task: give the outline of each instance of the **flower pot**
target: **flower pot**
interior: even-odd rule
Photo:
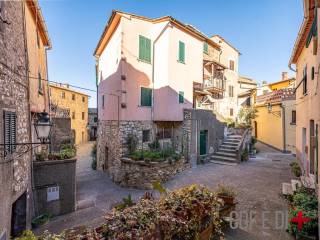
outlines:
[[[234,203],[234,197],[226,196],[222,195],[218,195],[218,197],[224,201],[225,205],[233,205]]]

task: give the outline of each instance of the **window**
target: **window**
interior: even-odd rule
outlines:
[[[148,88],[141,87],[141,88],[140,105],[143,106],[148,106],[148,107],[152,106],[152,89]]]
[[[5,146],[5,155],[9,153],[10,154],[14,152],[17,146],[12,144],[16,144],[16,112],[4,111],[3,115],[4,121],[4,144],[9,144]]]
[[[233,108],[230,108],[230,116],[233,116]]]
[[[85,97],[83,96],[82,98],[82,102],[85,102]]]
[[[179,91],[179,103],[184,103],[184,92],[183,91]]]
[[[229,86],[229,97],[234,97],[234,87],[233,86]]]
[[[233,60],[229,60],[229,69],[233,71],[235,70],[235,64]]]
[[[304,95],[307,94],[307,67],[306,65],[303,71],[303,80],[302,78],[303,84],[303,93]]]
[[[203,52],[207,54],[208,54],[208,43],[206,42],[204,42],[203,47]]]
[[[293,109],[292,114],[291,124],[296,124],[296,111],[294,110]]]
[[[179,42],[179,52],[178,61],[182,63],[185,63],[185,43],[184,43],[180,41]]]
[[[312,66],[311,73],[311,80],[314,80],[315,74],[314,66],[313,68]]]
[[[47,202],[58,200],[59,200],[59,186],[56,186],[52,187],[47,187]]]
[[[96,117],[94,117],[94,122],[98,122],[98,118]]]
[[[143,36],[139,35],[139,59],[145,61],[149,63],[151,63],[151,40]]]
[[[72,100],[75,100],[75,94],[72,94]]]
[[[61,98],[64,99],[65,99],[65,92],[61,92]]]
[[[102,96],[102,107],[104,110],[105,102],[105,98],[103,94]]]
[[[85,114],[86,113],[82,112],[82,120],[86,119],[85,118]]]
[[[72,119],[75,119],[75,112],[72,112]]]
[[[143,130],[142,133],[142,141],[145,142],[149,142],[150,140],[150,130]]]
[[[42,92],[42,81],[40,72],[38,72],[38,91],[41,92]]]

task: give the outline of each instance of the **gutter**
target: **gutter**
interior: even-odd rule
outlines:
[[[155,68],[154,64],[155,56],[155,45],[156,43],[165,31],[167,28],[172,26],[170,21],[169,21],[162,30],[157,37],[153,42],[152,57],[152,99],[151,116],[151,120],[154,121],[154,107],[155,103],[154,92],[154,76]]]
[[[280,106],[282,110],[282,124],[283,140],[283,152],[286,152],[286,136],[285,121],[286,117],[285,112],[285,108],[282,103]]]

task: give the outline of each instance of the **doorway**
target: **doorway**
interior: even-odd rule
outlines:
[[[104,171],[107,171],[109,167],[108,160],[109,162],[109,156],[108,158],[109,152],[107,145],[105,148],[105,152],[104,167]]]
[[[15,238],[16,237],[20,236],[26,228],[26,211],[27,207],[26,196],[26,192],[20,196],[13,204],[12,206],[11,225],[11,236]]]
[[[309,143],[310,147],[309,154],[310,154],[309,171],[310,174],[314,174],[315,172],[315,162],[316,150],[315,127],[314,120],[310,120],[310,124],[309,129],[310,127],[310,135],[309,139],[310,145]]]
[[[208,131],[206,130],[201,130],[200,133],[200,155],[206,155],[207,153],[207,139]]]
[[[306,152],[306,128],[302,128],[302,138],[301,153],[301,159],[303,164],[304,172],[308,171],[307,170],[307,161],[306,157],[307,159]]]
[[[254,126],[255,136],[256,140],[258,137],[258,132],[257,125],[257,121],[254,121]]]

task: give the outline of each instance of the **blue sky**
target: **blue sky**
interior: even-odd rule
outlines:
[[[177,0],[83,0],[40,0],[40,4],[54,48],[48,52],[49,80],[77,85],[95,90],[95,63],[93,52],[110,15],[112,10],[115,9],[149,17],[158,17],[166,15],[170,15],[183,22],[191,24],[209,36],[219,34],[235,46],[242,53],[239,63],[239,73],[257,80],[272,82],[279,80],[282,71],[288,71],[292,75],[287,66],[293,45],[303,17],[303,11],[302,0],[261,0],[257,1],[249,0],[199,0],[195,1]],[[89,106],[96,106],[96,94],[91,92],[85,92],[91,95]]]

